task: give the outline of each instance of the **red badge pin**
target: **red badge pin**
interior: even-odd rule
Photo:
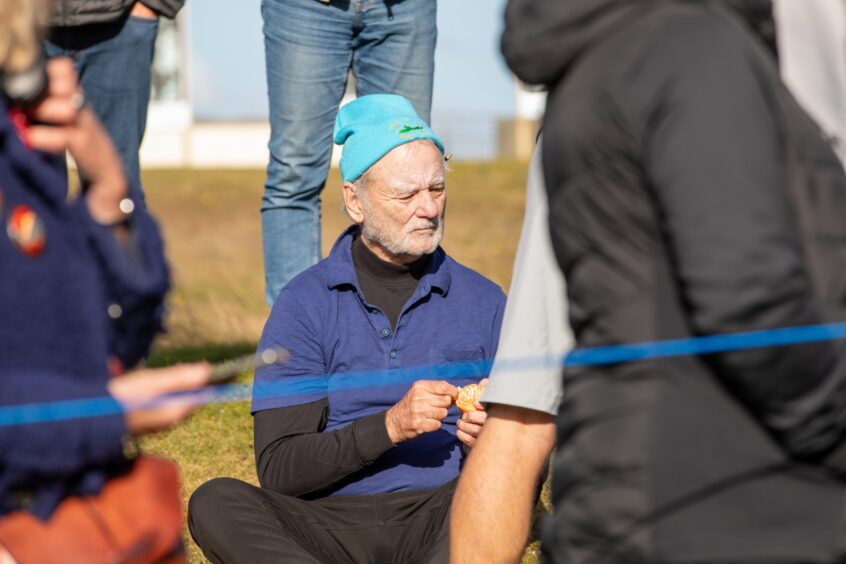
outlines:
[[[32,209],[24,205],[19,205],[14,208],[9,217],[7,224],[7,233],[9,237],[18,247],[23,253],[29,256],[37,256],[43,251],[46,243],[46,231],[43,222]]]

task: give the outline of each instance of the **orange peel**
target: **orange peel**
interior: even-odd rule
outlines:
[[[476,402],[480,399],[483,389],[479,384],[470,384],[462,387],[458,387],[458,396],[454,403],[462,413],[477,411]]]

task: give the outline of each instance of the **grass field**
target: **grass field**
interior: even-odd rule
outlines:
[[[174,285],[169,301],[168,333],[159,338],[148,364],[158,366],[199,359],[221,360],[253,351],[268,313],[264,300],[260,218],[259,212],[264,174],[260,170],[190,171],[146,171],[143,179],[149,205],[160,221],[167,244]],[[512,261],[522,221],[526,164],[518,162],[498,162],[490,164],[454,163],[447,177],[448,203],[444,248],[457,260],[492,279],[507,291],[510,282]],[[252,443],[252,420],[247,402],[213,404],[200,410],[187,423],[171,431],[144,440],[146,450],[177,460],[182,472],[183,500],[204,481],[217,476],[231,476],[256,484]],[[341,207],[341,185],[337,171],[332,171],[323,200],[323,247],[325,256],[338,234],[350,223]],[[186,537],[191,562],[204,562],[199,549]],[[523,562],[536,562],[537,545],[531,545]]]

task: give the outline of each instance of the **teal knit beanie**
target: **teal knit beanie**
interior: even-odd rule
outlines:
[[[334,142],[343,145],[340,167],[343,181],[353,182],[392,149],[402,144],[421,139],[431,139],[443,154],[444,148],[442,141],[416,113],[410,101],[400,95],[384,94],[375,94],[360,97],[339,109],[334,130]]]

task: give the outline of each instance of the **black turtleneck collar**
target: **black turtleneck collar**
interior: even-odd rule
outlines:
[[[384,261],[377,256],[364,244],[359,234],[352,243],[352,258],[361,290],[367,303],[378,307],[388,318],[393,329],[395,328],[402,308],[411,296],[416,288],[419,281],[425,273],[431,260],[431,255],[426,255],[407,265],[398,265]]]

